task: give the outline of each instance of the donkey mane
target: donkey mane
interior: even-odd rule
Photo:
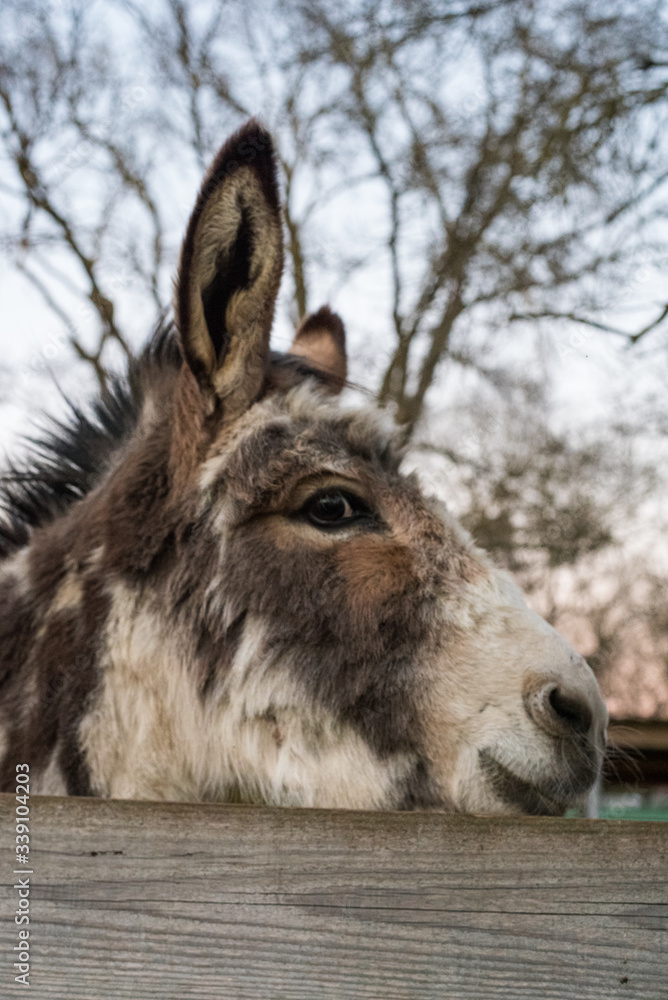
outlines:
[[[180,370],[183,357],[173,321],[162,317],[146,345],[138,356],[131,358],[125,373],[112,375],[105,389],[94,397],[87,411],[65,398],[69,413],[65,420],[46,415],[47,428],[37,436],[24,438],[29,450],[21,464],[10,463],[0,477],[0,560],[28,544],[32,530],[48,524],[91,491],[101,480],[114,454],[131,436],[138,424],[147,386],[162,373]],[[271,350],[270,365],[275,380],[281,376],[292,378],[310,377],[321,383],[327,382],[321,371],[294,355],[286,355]],[[314,317],[330,321],[335,318],[325,306],[308,319],[312,325]],[[308,321],[302,327],[308,334]]]
[[[65,419],[47,418],[47,429],[37,436],[26,438],[30,449],[22,464],[10,464],[0,480],[0,558],[8,556],[29,542],[31,530],[47,524],[92,490],[102,477],[113,455],[135,430],[140,415],[147,383],[158,370],[172,368],[177,371],[183,359],[171,322],[162,319],[139,356],[131,360],[125,375],[112,375],[106,388],[93,399],[88,412],[65,398],[69,413]]]

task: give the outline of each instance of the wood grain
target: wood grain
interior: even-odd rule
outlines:
[[[431,814],[334,812],[230,806],[98,801],[90,799],[32,798],[31,803],[31,991],[14,984],[10,961],[3,961],[1,997],[24,993],[38,1000],[186,1000],[444,1000],[525,1000],[666,1000],[668,996],[668,824],[550,819],[482,818]],[[12,918],[18,893],[13,888],[14,798],[0,795],[0,811],[4,859],[2,939],[5,959],[18,940]]]

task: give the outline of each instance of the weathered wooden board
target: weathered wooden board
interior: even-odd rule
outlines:
[[[0,805],[4,857],[1,997],[24,993],[38,1000],[186,1000],[405,1000],[492,1000],[617,1000],[666,1000],[668,996],[668,824],[540,819],[498,819],[420,814],[361,813],[44,798],[31,799],[30,989],[14,984],[10,957],[15,943],[14,798],[2,795]]]

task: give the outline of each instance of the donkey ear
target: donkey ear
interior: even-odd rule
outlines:
[[[323,306],[316,312],[306,317],[299,326],[289,353],[302,358],[312,367],[326,376],[325,385],[332,394],[338,394],[344,386],[347,374],[347,360],[345,340],[345,330],[340,317],[327,306]]]
[[[230,138],[216,156],[204,180],[182,244],[175,294],[175,311],[184,357],[211,406],[217,397],[223,403],[226,419],[231,419],[245,411],[257,397],[261,389],[268,362],[270,332],[283,263],[281,218],[273,148],[269,134],[253,119]]]

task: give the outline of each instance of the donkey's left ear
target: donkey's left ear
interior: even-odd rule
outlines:
[[[216,156],[204,180],[183,241],[175,293],[175,312],[184,356],[210,406],[218,399],[222,402],[226,419],[232,419],[246,410],[259,395],[267,367],[271,324],[283,266],[282,231],[274,154],[270,135],[253,119],[230,138]]]
[[[289,353],[303,359],[322,376],[323,387],[332,394],[340,393],[345,384],[347,375],[347,359],[345,337],[345,329],[340,317],[327,306],[323,306],[316,312],[305,317],[297,331]]]

